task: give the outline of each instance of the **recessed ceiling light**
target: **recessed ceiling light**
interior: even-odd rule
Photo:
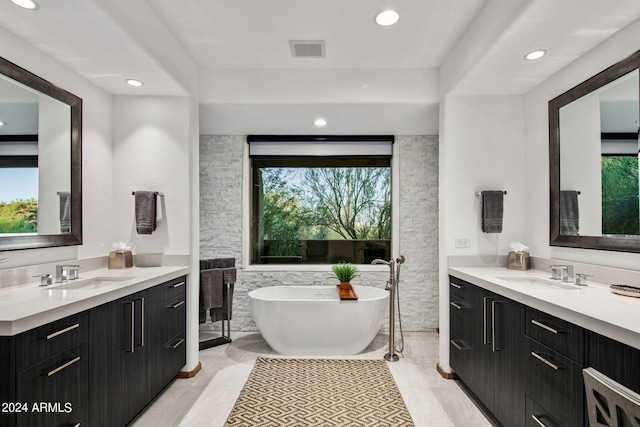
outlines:
[[[22,8],[31,10],[35,10],[39,8],[39,4],[33,0],[9,0],[14,4]]]
[[[135,79],[127,79],[126,81],[130,86],[139,87],[143,86],[143,82],[140,81]]]
[[[0,121],[0,126],[5,126],[8,124],[5,122]]]
[[[388,9],[378,13],[375,18],[376,24],[383,26],[390,26],[396,23],[399,19],[399,15],[395,10]]]
[[[535,50],[530,52],[525,55],[525,59],[528,60],[535,60],[543,57],[547,52],[546,50],[541,49],[539,50]]]
[[[314,125],[318,127],[322,127],[326,126],[328,122],[324,119],[323,118],[319,118],[313,121]]]

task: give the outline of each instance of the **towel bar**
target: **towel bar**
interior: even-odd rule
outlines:
[[[475,196],[480,197],[482,196],[482,191],[476,191],[475,194]],[[507,193],[506,189],[504,192],[503,190],[503,194],[506,195]]]
[[[156,192],[156,195],[162,197],[164,197],[164,193],[160,192]],[[135,191],[131,191],[133,192],[130,194],[135,195]]]

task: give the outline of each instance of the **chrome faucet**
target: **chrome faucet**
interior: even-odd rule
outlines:
[[[386,290],[390,290],[393,285],[394,285],[395,279],[395,269],[394,262],[393,260],[387,261],[380,259],[374,259],[371,264],[376,265],[381,264],[389,266],[390,270],[390,277],[386,285]]]
[[[55,278],[56,283],[63,283],[67,281],[67,270],[65,266],[63,265],[56,265]]]
[[[70,280],[75,280],[79,278],[79,273],[80,265],[56,265],[55,280],[58,283],[64,283]]]
[[[572,283],[574,278],[574,265],[551,265],[550,267],[552,274],[551,279],[556,280],[561,280],[567,283]]]
[[[39,274],[41,275],[36,275],[32,277],[36,277],[40,278],[40,287],[44,287],[48,286],[52,284],[52,278],[51,274]]]
[[[576,273],[575,276],[575,284],[581,286],[588,286],[587,283],[587,277],[592,277],[591,275],[582,273]]]

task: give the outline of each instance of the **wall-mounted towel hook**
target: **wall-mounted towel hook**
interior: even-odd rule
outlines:
[[[164,197],[164,193],[160,192],[155,192],[156,195],[160,197]],[[131,191],[133,192],[130,194],[135,195],[135,191]]]
[[[480,197],[482,196],[482,191],[476,191],[475,194],[475,196]],[[502,194],[507,195],[507,191],[506,190],[502,192],[504,193]]]

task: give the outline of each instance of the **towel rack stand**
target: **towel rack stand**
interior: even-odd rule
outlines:
[[[480,197],[482,196],[482,191],[476,191],[475,194],[475,196]],[[503,194],[506,195],[507,193],[506,189],[504,192],[503,190]]]

